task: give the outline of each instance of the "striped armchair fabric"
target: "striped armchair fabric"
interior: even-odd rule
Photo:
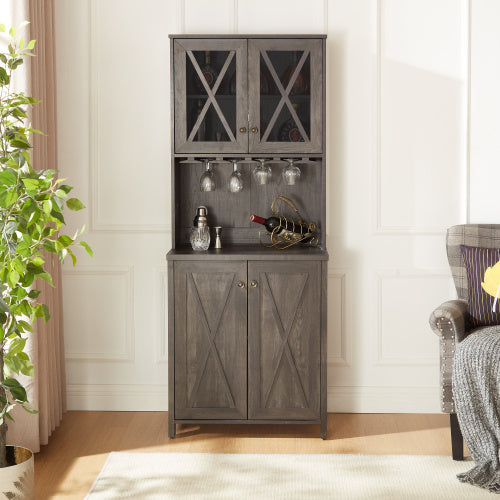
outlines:
[[[452,390],[452,380],[453,360],[456,344],[461,341],[473,331],[468,316],[468,302],[467,274],[459,245],[464,245],[488,248],[500,248],[500,225],[467,224],[450,227],[447,232],[446,245],[448,259],[457,293],[458,299],[446,301],[434,310],[430,317],[430,324],[432,329],[440,338],[440,373],[442,393],[441,408],[443,413],[450,413],[450,420],[452,439],[452,453],[455,460],[463,460],[463,442],[455,412]]]

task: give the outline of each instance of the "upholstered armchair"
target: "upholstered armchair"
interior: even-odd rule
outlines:
[[[430,317],[430,324],[432,329],[440,338],[440,373],[442,394],[441,405],[442,412],[450,414],[450,422],[453,460],[463,460],[463,440],[456,414],[452,391],[452,377],[455,346],[471,333],[480,329],[472,327],[469,319],[467,274],[461,251],[460,245],[488,248],[500,248],[500,225],[467,224],[454,226],[448,229],[446,240],[447,255],[457,293],[458,299],[446,301],[434,310]]]

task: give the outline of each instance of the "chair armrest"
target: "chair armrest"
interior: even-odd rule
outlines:
[[[440,346],[440,371],[441,393],[441,410],[445,413],[455,413],[455,408],[452,390],[452,375],[455,349],[456,345],[466,337],[469,332],[467,327],[468,305],[466,301],[457,299],[448,301],[443,303],[433,311],[429,319],[430,325],[432,329],[440,338],[439,342]]]
[[[468,330],[467,326],[468,304],[465,300],[456,299],[444,302],[431,313],[429,320],[431,328],[438,336],[448,338],[453,337],[456,342],[461,342],[467,336]]]

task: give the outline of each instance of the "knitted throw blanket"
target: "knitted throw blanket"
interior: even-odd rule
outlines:
[[[455,353],[453,375],[453,392],[456,410],[461,430],[466,444],[475,463],[475,467],[468,471],[457,476],[460,481],[470,483],[500,494],[500,469],[499,458],[500,436],[500,326],[483,328],[471,334],[458,345]]]

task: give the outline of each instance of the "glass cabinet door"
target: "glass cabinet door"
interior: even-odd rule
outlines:
[[[181,39],[174,42],[175,126],[175,150],[180,153],[243,152],[248,151],[248,110],[246,40],[224,39],[220,40],[202,39]]]
[[[249,88],[249,152],[260,152],[321,153],[322,135],[322,113],[321,104],[323,91],[322,72],[322,41],[310,39],[258,39],[249,41],[248,54]]]

